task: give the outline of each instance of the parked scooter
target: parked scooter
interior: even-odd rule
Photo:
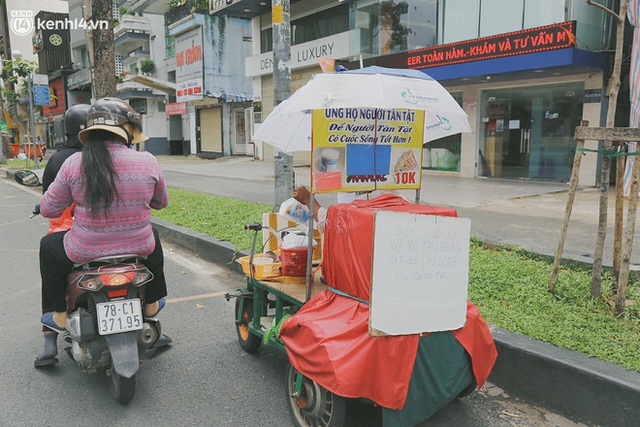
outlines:
[[[65,342],[72,344],[65,349],[70,358],[76,362],[88,373],[95,373],[102,368],[110,378],[112,395],[119,403],[129,403],[135,395],[135,376],[139,368],[139,354],[151,348],[155,349],[171,344],[171,338],[161,334],[161,326],[157,317],[148,318],[143,315],[143,308],[145,304],[145,285],[152,280],[153,275],[142,262],[143,256],[132,254],[100,258],[81,264],[76,264],[68,276],[66,296],[68,317],[66,323]],[[39,206],[36,206],[31,217],[39,214]]]

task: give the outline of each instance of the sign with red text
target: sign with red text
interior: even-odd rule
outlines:
[[[407,53],[406,66],[411,69],[418,69],[455,64],[502,57],[559,49],[576,46],[576,21],[570,21],[561,23],[476,39],[412,50]]]
[[[366,191],[378,189],[420,189],[421,181],[422,148],[425,118],[425,112],[405,109],[339,108],[329,108],[324,110],[313,110],[312,115],[312,145],[311,160],[312,188],[313,192]]]
[[[165,115],[169,116],[174,115],[182,115],[187,113],[187,107],[186,102],[176,102],[172,103],[169,103],[165,104]]]
[[[203,98],[203,65],[202,28],[198,27],[195,29],[176,36],[175,40],[176,80],[177,87],[176,96],[178,102],[180,102]]]

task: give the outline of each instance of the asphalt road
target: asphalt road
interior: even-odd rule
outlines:
[[[287,361],[284,355],[269,347],[262,347],[256,355],[247,354],[238,346],[233,320],[233,303],[226,302],[222,295],[242,285],[244,278],[217,265],[205,262],[181,248],[165,245],[166,271],[169,284],[169,301],[161,316],[164,330],[175,341],[169,349],[145,354],[138,374],[136,395],[129,405],[120,405],[111,398],[108,379],[102,374],[87,375],[61,351],[59,364],[53,368],[36,370],[32,364],[42,345],[38,320],[40,311],[40,285],[38,265],[38,242],[47,229],[46,219],[39,217],[29,220],[28,216],[39,195],[0,179],[0,267],[1,271],[0,326],[4,342],[0,349],[0,359],[4,362],[0,374],[0,426],[87,426],[108,424],[112,426],[264,426],[285,427],[291,425],[285,397],[284,378]],[[569,427],[579,425],[505,393],[490,384],[482,390],[453,403],[420,426],[548,426]],[[347,426],[380,426],[380,413],[376,408],[353,400],[348,407]]]

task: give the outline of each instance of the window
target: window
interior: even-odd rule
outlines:
[[[353,13],[353,21],[356,29],[360,29],[362,52],[378,55],[400,52],[421,47],[436,45],[436,30],[437,2],[433,0],[383,0],[372,3],[358,3]]]
[[[340,5],[314,14],[296,19],[291,21],[291,45],[300,44],[341,33],[349,30],[349,6],[341,3]],[[261,53],[271,52],[273,48],[273,39],[272,28],[268,28],[261,31]]]
[[[147,114],[147,100],[144,98],[131,98],[130,100],[129,98],[129,103],[134,110],[141,114]]]

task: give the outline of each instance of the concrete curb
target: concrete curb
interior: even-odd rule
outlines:
[[[219,240],[213,237],[202,234],[157,218],[152,218],[151,222],[157,228],[162,239],[187,249],[197,254],[202,259],[209,262],[213,262],[229,269],[234,272],[243,273],[241,265],[234,260],[248,254],[240,251],[236,251],[235,247],[228,242]]]
[[[507,391],[567,417],[590,425],[609,426],[627,426],[638,425],[640,418],[640,373],[628,370],[621,366],[590,357],[582,353],[557,347],[548,343],[533,340],[528,337],[492,326],[491,331],[498,350],[498,359],[488,380]]]
[[[640,373],[628,370],[618,365],[589,357],[582,353],[564,349],[495,327],[490,327],[498,350],[498,358],[489,380],[506,391],[565,416],[573,420],[591,425],[610,426],[626,426],[637,425],[640,418]],[[229,243],[153,218],[152,222],[158,228],[162,239],[197,253],[204,260],[216,263],[242,274],[241,266],[233,259],[249,254],[236,251]]]

